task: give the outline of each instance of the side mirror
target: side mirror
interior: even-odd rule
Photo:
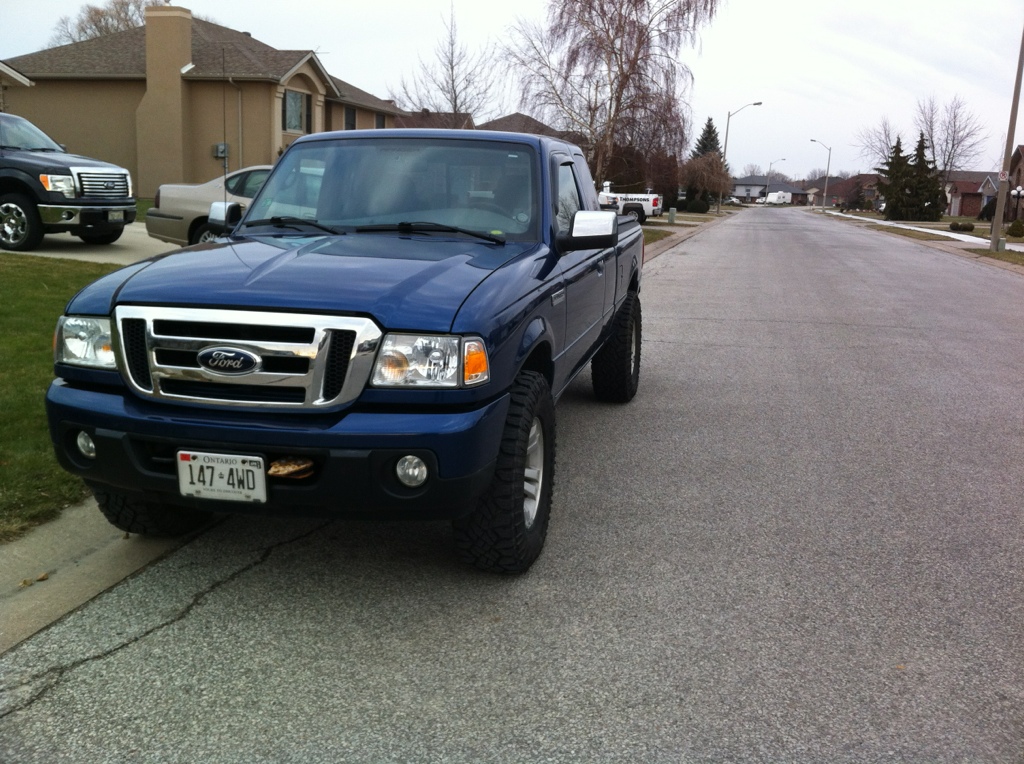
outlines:
[[[215,202],[211,204],[208,221],[212,225],[219,225],[230,231],[240,222],[242,215],[242,209],[240,204],[236,202]]]
[[[574,214],[568,233],[559,234],[557,238],[557,244],[560,251],[564,252],[591,249],[598,249],[615,247],[618,242],[618,216],[616,212],[610,211],[579,211]]]

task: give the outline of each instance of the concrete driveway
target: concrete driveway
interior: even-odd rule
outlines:
[[[100,246],[87,244],[75,236],[65,233],[44,236],[42,243],[38,249],[30,253],[36,256],[61,259],[68,259],[102,263],[113,263],[127,265],[149,257],[179,249],[178,245],[163,242],[148,236],[143,221],[138,221],[126,227],[121,238],[113,244]]]

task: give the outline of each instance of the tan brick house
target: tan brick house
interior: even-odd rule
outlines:
[[[9,59],[3,62],[34,85],[4,89],[5,110],[29,119],[72,151],[113,162],[131,170],[139,197],[152,197],[160,183],[206,181],[224,171],[223,146],[227,149],[227,170],[273,162],[284,148],[302,134],[330,130],[392,127],[400,109],[328,74],[313,51],[284,51],[273,48],[244,33],[192,17],[187,7],[157,6],[146,9],[146,26]]]

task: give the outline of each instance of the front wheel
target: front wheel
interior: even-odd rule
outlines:
[[[30,251],[38,247],[43,237],[43,229],[42,222],[35,204],[26,196],[16,193],[0,194],[0,248],[12,251]]]
[[[525,572],[541,554],[549,522],[555,463],[555,420],[553,399],[546,379],[537,372],[520,372],[513,385],[509,410],[505,424],[494,476],[490,485],[472,513],[454,522],[455,541],[462,560],[484,571],[509,574]]]
[[[116,241],[122,236],[124,229],[121,227],[110,231],[102,233],[91,233],[79,234],[78,236],[84,243],[92,245],[109,245]]]
[[[111,524],[126,532],[158,537],[170,537],[179,536],[199,528],[208,522],[212,515],[208,512],[182,507],[177,507],[120,493],[97,485],[90,485],[100,510]]]
[[[642,316],[639,296],[634,292],[630,292],[616,315],[610,336],[591,362],[591,376],[595,396],[601,401],[621,403],[629,402],[636,394],[639,382],[642,334]]]

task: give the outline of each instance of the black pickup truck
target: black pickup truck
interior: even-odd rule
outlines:
[[[32,123],[15,115],[0,113],[0,248],[15,251],[29,251],[38,247],[45,233],[70,232],[89,244],[110,244],[121,236],[125,225],[135,221],[136,208],[129,171],[113,164],[69,153]]]

